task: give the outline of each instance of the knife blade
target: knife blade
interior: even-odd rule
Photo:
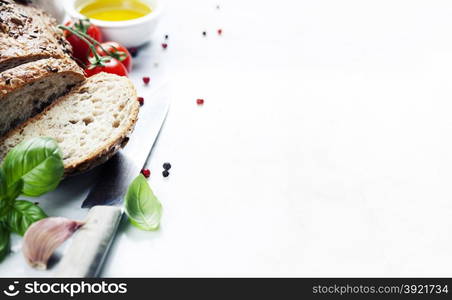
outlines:
[[[81,208],[90,208],[85,224],[74,237],[72,242],[58,265],[54,277],[98,277],[123,215],[123,210],[120,206],[129,185],[139,174],[141,170],[146,163],[157,140],[167,116],[170,104],[168,84],[157,89],[157,92],[147,97],[148,101],[142,108],[135,129],[127,146],[105,164],[102,168],[98,181],[91,190],[83,203]]]

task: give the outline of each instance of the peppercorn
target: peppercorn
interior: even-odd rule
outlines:
[[[222,35],[222,29],[218,29],[217,31],[218,35]]]
[[[148,85],[150,82],[150,77],[143,77],[143,80],[144,84]]]
[[[203,31],[202,34],[204,37],[207,35],[206,31]]]
[[[170,170],[172,166],[171,165],[171,164],[167,162],[168,163],[164,163],[163,166],[163,168],[166,170]]]
[[[144,105],[144,98],[142,97],[138,97],[137,99],[141,106]]]
[[[164,43],[162,43],[162,48],[165,49],[168,47],[168,44]]]
[[[138,49],[136,48],[131,48],[129,49],[128,49],[132,57],[136,57],[138,54]]]
[[[170,174],[168,170],[164,170],[162,173],[163,177],[165,177],[165,178],[169,176]]]
[[[165,39],[168,40],[169,36],[170,35],[165,35]]]
[[[204,103],[204,99],[197,99],[196,102],[198,105],[203,105]]]
[[[141,171],[142,175],[146,178],[149,178],[151,174],[150,170],[148,169],[142,169]]]

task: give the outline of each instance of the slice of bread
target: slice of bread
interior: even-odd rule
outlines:
[[[106,161],[111,157],[122,147],[126,144],[137,120],[140,107],[135,88],[129,79],[110,74],[102,73],[89,78],[65,96],[58,99],[41,113],[11,131],[0,140],[0,160],[2,160],[11,149],[21,142],[32,137],[42,136],[55,138],[62,149],[66,176],[87,171]]]
[[[85,79],[83,71],[77,65],[74,61],[68,58],[62,59],[49,58],[31,62],[21,65],[0,73],[0,104],[2,108],[0,111],[0,136],[4,134],[19,124],[38,113],[57,98],[61,96]]]

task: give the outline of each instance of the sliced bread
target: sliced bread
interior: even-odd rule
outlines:
[[[122,147],[126,144],[137,120],[140,106],[137,97],[135,88],[129,79],[110,74],[102,73],[89,78],[83,83],[76,87],[67,95],[58,99],[41,113],[8,133],[0,142],[0,161],[4,158],[9,150],[21,142],[32,137],[43,136],[55,138],[59,144],[63,153],[63,157],[66,175],[87,171],[109,159]]]
[[[30,6],[19,4],[11,0],[0,0],[0,72],[10,69],[25,63],[51,57],[56,58],[61,58],[70,57],[72,50],[70,45],[65,39],[61,30],[57,28],[56,20],[41,10]]]
[[[85,79],[83,72],[71,58],[61,59],[50,58],[31,62],[24,64],[0,73],[0,104],[2,108],[0,111],[0,136],[39,112],[57,98],[63,95],[70,89]]]

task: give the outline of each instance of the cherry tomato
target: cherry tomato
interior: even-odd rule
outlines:
[[[91,51],[87,43],[85,42],[77,36],[70,32],[66,30],[64,33],[66,38],[71,45],[73,49],[73,57],[82,63],[86,64],[88,61],[88,57]],[[68,21],[65,25],[66,27],[70,27],[75,30],[79,31],[88,35],[97,41],[102,43],[102,35],[100,29],[86,20],[79,20],[78,22]]]
[[[111,42],[105,42],[100,45],[102,46],[97,46],[96,49],[98,54],[103,56],[108,55],[108,54],[103,51],[102,48],[106,50],[108,52],[115,58],[121,61],[128,71],[129,73],[132,69],[132,64],[133,66],[132,57],[129,51],[123,46],[116,42],[109,41]],[[92,57],[93,55],[94,54],[89,55]]]
[[[118,60],[114,58],[109,58],[103,57],[101,61],[96,63],[92,69],[90,66],[85,69],[86,74],[89,78],[90,77],[96,74],[103,72],[114,74],[127,77],[128,76],[128,72],[125,66]]]

